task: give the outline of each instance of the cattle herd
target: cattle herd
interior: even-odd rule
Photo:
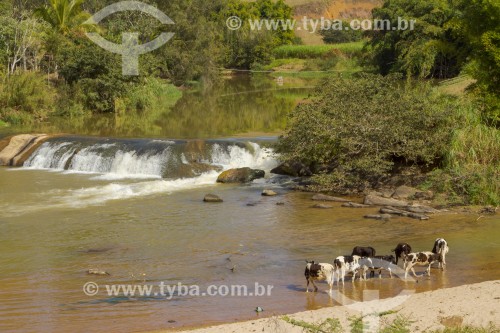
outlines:
[[[369,270],[372,275],[377,271],[380,279],[382,270],[388,271],[392,279],[392,269],[397,268],[398,259],[402,259],[406,278],[410,270],[416,278],[414,266],[419,265],[424,266],[428,266],[426,272],[430,277],[430,268],[433,263],[438,263],[438,267],[443,269],[446,264],[445,257],[449,250],[448,244],[446,240],[442,238],[436,238],[432,251],[414,252],[409,244],[405,243],[399,243],[393,251],[394,255],[375,256],[376,252],[373,247],[364,247],[358,246],[354,247],[351,255],[338,256],[332,264],[326,263],[316,263],[313,261],[307,261],[305,275],[307,283],[306,292],[309,292],[309,282],[314,287],[314,291],[319,290],[314,282],[324,280],[328,283],[331,292],[335,278],[337,274],[337,285],[341,280],[344,285],[344,278],[348,273],[352,273],[354,282],[357,274],[360,279],[366,280],[366,274]]]

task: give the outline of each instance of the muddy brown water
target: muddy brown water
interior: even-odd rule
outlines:
[[[364,289],[377,289],[382,297],[394,296],[406,289],[418,292],[500,278],[499,216],[479,218],[473,214],[452,214],[433,216],[428,222],[397,218],[386,222],[362,219],[363,214],[375,213],[376,208],[362,209],[341,208],[339,203],[331,210],[312,209],[311,194],[285,191],[277,186],[279,197],[263,198],[259,193],[270,184],[257,183],[246,186],[200,184],[191,187],[173,186],[161,188],[163,180],[102,180],[86,174],[71,174],[41,170],[16,170],[0,168],[0,179],[0,332],[134,332],[170,328],[190,327],[257,318],[254,308],[261,305],[265,311],[259,316],[266,316],[339,305],[325,293],[326,283],[319,283],[319,293],[305,294],[304,259],[312,259],[322,262],[332,262],[337,255],[348,254],[354,245],[371,245],[377,249],[377,254],[389,253],[399,241],[407,241],[416,250],[431,250],[435,237],[444,237],[449,241],[448,269],[442,272],[434,268],[430,277],[420,277],[417,281],[385,278],[353,283],[347,281],[344,290],[345,297],[360,299]],[[248,285],[251,290],[255,283],[274,286],[270,297],[215,297],[175,296],[170,300],[164,297],[110,297],[102,290],[94,297],[85,296],[82,289],[84,284],[91,281],[101,284],[142,284],[158,285],[162,281],[169,284],[199,285],[202,290],[210,285]],[[223,204],[203,204],[201,198],[212,191],[225,199]],[[91,268],[110,272],[109,276],[90,276],[85,272]],[[158,191],[142,191],[160,186]],[[136,189],[140,195],[130,195]]]

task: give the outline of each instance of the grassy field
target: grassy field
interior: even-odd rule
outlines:
[[[345,43],[339,44],[317,45],[286,45],[276,48],[273,52],[274,57],[277,59],[295,58],[302,59],[310,59],[325,56],[337,50],[347,56],[358,54],[363,49],[364,45],[364,41],[358,41],[360,42]]]

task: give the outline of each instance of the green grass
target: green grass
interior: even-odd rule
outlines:
[[[364,45],[364,41],[360,41],[358,42],[344,43],[340,44],[320,45],[287,45],[281,46],[273,50],[274,57],[278,59],[291,58],[306,59],[317,58],[325,56],[331,53],[336,51],[341,53],[347,56],[355,55],[362,50]]]
[[[9,125],[10,124],[3,122],[1,119],[0,122],[0,127],[8,127]]]
[[[443,330],[433,331],[430,333],[500,333],[500,329],[495,326],[491,324],[487,327],[478,327],[466,326],[455,328],[447,328]]]
[[[481,112],[475,103],[464,97],[460,100],[460,105],[455,110],[460,125],[453,133],[450,145],[445,154],[442,169],[436,169],[429,173],[427,182],[421,185],[421,189],[432,189],[439,193],[447,194],[446,202],[461,204],[500,205],[500,149],[500,130],[486,125],[481,121]]]
[[[322,322],[314,323],[310,323],[300,320],[296,320],[287,316],[281,318],[282,320],[294,326],[301,327],[304,332],[313,333],[334,333],[345,332],[339,320],[335,318],[329,318]],[[376,332],[380,333],[410,333],[412,321],[408,318],[403,316],[397,316],[393,321],[385,325]],[[466,326],[454,328],[447,328],[443,330],[436,330],[429,333],[500,333],[500,330],[491,323],[488,327],[480,327]],[[349,333],[360,333],[364,332],[363,321],[363,317],[359,316],[355,316],[350,318],[349,317],[350,325]],[[385,315],[383,312],[378,315],[381,317]],[[385,313],[390,314],[391,312]]]

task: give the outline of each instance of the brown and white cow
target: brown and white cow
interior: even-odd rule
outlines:
[[[313,285],[315,291],[319,290],[313,281],[319,281],[326,280],[330,288],[330,292],[332,291],[334,279],[334,266],[330,264],[326,263],[316,263],[313,261],[306,261],[305,275],[307,283],[306,292],[308,292],[309,282]]]
[[[449,249],[448,244],[446,240],[442,238],[437,238],[434,243],[433,250],[432,248],[432,253],[439,254],[441,254],[442,258],[442,262],[438,263],[438,267],[442,269],[443,269],[446,264],[446,260],[445,259],[446,255],[449,251]]]
[[[409,271],[411,270],[416,278],[417,276],[415,272],[414,266],[418,265],[423,266],[428,266],[426,272],[430,277],[430,269],[432,264],[436,262],[442,263],[442,255],[433,253],[428,251],[424,251],[426,252],[410,253],[405,258],[406,267],[405,272],[405,279],[406,279]]]

